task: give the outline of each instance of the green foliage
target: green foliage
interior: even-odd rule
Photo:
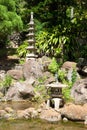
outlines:
[[[45,75],[44,77],[40,77],[37,79],[38,83],[34,88],[35,96],[33,99],[33,101],[37,101],[39,103],[44,101],[48,99],[49,95],[47,95],[47,91],[45,85],[44,84],[47,78]]]
[[[37,19],[34,20],[35,24],[35,34],[37,38],[39,34],[40,36],[40,33],[43,33],[44,25],[44,23],[42,23]],[[39,39],[38,38],[38,40],[39,40]]]
[[[53,56],[52,62],[49,64],[48,68],[50,71],[51,72],[55,74],[58,70],[58,65],[56,60]]]
[[[24,59],[27,53],[27,50],[28,44],[25,40],[17,49],[17,53],[20,58],[22,58],[23,57]]]
[[[66,71],[59,69],[58,70],[58,80],[63,83],[66,83]]]
[[[48,37],[48,32],[44,31],[40,31],[36,37],[36,46],[38,54],[40,54],[49,53],[47,52],[49,48],[48,47],[47,41]]]
[[[11,86],[12,82],[12,77],[8,75],[6,75],[4,79],[0,84],[0,86],[7,88]]]
[[[7,41],[8,35],[12,33],[12,32],[16,30],[17,31],[18,31],[22,30],[23,26],[23,23],[20,16],[16,13],[16,4],[14,0],[9,1],[11,0],[0,0],[0,43],[1,45],[0,46],[5,46],[5,44]]]
[[[70,93],[70,89],[69,88],[65,88],[64,90],[63,88],[63,94],[65,101],[71,101]]]
[[[4,92],[4,96],[5,95],[8,89],[12,84],[12,80],[13,81],[11,76],[10,75],[6,75],[4,79],[2,79],[4,80],[0,82],[0,87],[3,88]]]
[[[34,91],[36,95],[35,96],[33,99],[33,101],[41,102],[46,100],[48,97],[46,89],[44,85],[37,85],[36,87],[35,85]]]
[[[65,45],[65,44],[70,42],[69,39],[69,37],[65,36],[60,36],[60,34],[59,30],[55,28],[52,33],[53,34],[46,32],[48,31],[41,31],[37,34],[36,39],[36,45],[37,51],[40,55],[41,54],[52,56],[59,57],[63,58],[64,56],[63,57],[64,53],[63,55],[64,50],[63,49]]]
[[[72,83],[72,87],[75,82],[77,78],[77,72],[75,67],[72,72],[72,81],[71,79]]]
[[[10,87],[9,86],[11,85],[12,81],[12,80],[11,76],[7,75],[6,76],[4,80],[3,85],[4,86]]]
[[[81,44],[78,39],[84,39],[84,41],[83,42],[87,39],[87,25],[87,7],[86,9],[87,2],[83,0],[84,1],[73,1],[75,0],[70,1],[66,0],[67,1],[62,0],[52,1],[54,0],[49,1],[45,0],[42,2],[39,1],[34,3],[38,5],[34,8],[36,12],[35,14],[40,21],[40,22],[44,23],[44,27],[46,30],[46,36],[45,33],[42,35],[40,35],[44,32],[40,32],[42,33],[37,36],[41,38],[40,40],[37,37],[37,44],[38,42],[37,50],[38,48],[40,54],[41,50],[43,53],[51,56],[62,57],[63,57],[64,60],[75,60],[80,57],[86,57],[87,47],[86,43]],[[73,18],[71,20],[71,8],[75,9],[74,10]],[[40,44],[39,42],[39,41],[41,40]],[[76,53],[71,53],[74,52]],[[41,9],[41,13],[40,11]],[[46,21],[48,22],[45,22]],[[83,49],[84,48],[86,49]]]
[[[31,11],[34,11],[34,15],[36,28],[36,45],[38,54],[44,55],[48,55],[52,57],[60,57],[64,60],[76,60],[80,57],[82,57],[86,58],[87,56],[87,46],[85,40],[87,40],[87,1],[85,0],[74,0],[70,1],[66,0],[67,1],[61,0],[45,0],[43,1],[39,0],[37,1],[33,0],[27,1],[29,0],[0,0],[0,47],[1,45],[3,46],[7,41],[8,35],[9,35],[14,31],[16,30],[17,31],[21,30],[23,27],[23,22],[24,24],[24,28],[26,28],[29,21]],[[75,9],[74,10],[73,18],[71,20],[71,8]],[[83,43],[80,43],[78,39],[84,40]]]
[[[8,6],[7,7],[9,11],[16,11],[15,1],[13,0],[9,1],[11,0],[0,0],[0,5]]]
[[[66,77],[67,73],[67,72],[61,69],[60,70],[60,66],[59,68],[58,65],[54,59],[53,60],[52,62],[49,66],[49,70],[53,73],[59,72],[58,73],[58,77],[57,77],[59,82],[60,82],[67,85],[67,87],[65,88],[63,88],[63,95],[65,100],[68,101],[72,100],[70,96],[71,89],[74,83],[76,82],[77,78],[77,73],[76,68],[73,68],[72,74],[71,77],[71,81],[68,81]]]
[[[72,72],[72,77],[71,81],[67,81],[66,79],[65,83],[67,84],[67,87],[63,89],[63,94],[66,101],[68,101],[72,100],[70,95],[71,93],[71,89],[73,85],[76,81],[77,77],[77,73],[75,67]]]
[[[39,77],[38,80],[39,84],[43,84],[47,78],[46,76],[42,77]]]

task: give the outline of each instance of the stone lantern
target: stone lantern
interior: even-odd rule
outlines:
[[[48,99],[47,104],[48,107],[50,107],[50,102],[53,101],[54,101],[54,107],[57,111],[59,109],[60,103],[62,100],[62,95],[63,97],[62,92],[62,88],[68,87],[67,86],[67,85],[59,83],[60,82],[55,82],[57,83],[48,84],[46,85],[47,89],[47,92],[50,93],[50,99]]]
[[[33,12],[31,12],[31,16],[29,26],[29,30],[28,28],[29,33],[27,34],[28,40],[27,41],[29,45],[28,44],[27,50],[28,52],[26,56],[27,61],[28,59],[32,59],[37,57],[35,54],[36,51],[35,46],[35,36],[34,31],[35,33],[34,25]]]

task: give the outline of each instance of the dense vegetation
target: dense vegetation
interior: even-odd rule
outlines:
[[[64,83],[68,84],[69,88],[66,90],[64,90],[64,94],[68,100],[69,98],[70,90],[72,86],[76,79],[76,72],[74,69],[72,73],[72,78],[71,82],[66,81],[65,78],[65,73],[61,70],[59,69],[62,63],[63,62],[67,60],[72,61],[78,61],[78,58],[83,57],[83,58],[87,58],[87,10],[87,0],[42,0],[44,1],[38,0],[0,0],[0,57],[2,56],[4,52],[3,52],[2,48],[6,48],[5,49],[6,54],[8,51],[9,45],[11,45],[10,38],[9,38],[13,33],[18,34],[16,33],[22,34],[22,39],[21,44],[18,48],[16,52],[17,52],[19,57],[25,57],[27,52],[26,48],[28,44],[26,40],[25,34],[27,33],[28,25],[28,24],[30,20],[30,12],[33,11],[34,13],[35,26],[35,30],[36,44],[37,52],[39,56],[46,55],[52,58],[53,58],[52,62],[49,66],[49,71],[59,76],[57,78],[63,83]],[[4,83],[3,81],[0,86],[7,86],[6,90],[10,85],[12,81],[10,77],[5,77]],[[40,86],[37,86],[35,91],[39,90],[40,91],[44,91],[43,86],[40,90]],[[12,51],[13,53],[13,49],[11,49]],[[42,96],[45,97],[45,95]]]
[[[9,1],[11,0],[0,0],[0,47],[4,47],[6,44],[8,40],[8,35],[9,35],[14,31],[16,30],[17,31],[21,30],[23,27],[23,23],[20,16],[18,14],[17,16],[16,8],[16,4],[15,0]]]
[[[31,1],[25,0],[0,0],[0,46],[1,48],[5,46],[9,43],[8,39],[9,35],[15,32],[23,31],[27,31],[27,25],[30,19],[30,12],[33,11],[34,13],[35,22],[36,30],[36,42],[37,52],[41,55],[48,55],[52,57],[61,58],[62,58],[63,61],[68,60],[76,60],[80,57],[82,57],[86,58],[87,56],[87,47],[86,43],[87,37],[87,1],[85,0],[71,0],[73,1],[65,0],[42,0],[44,1],[38,0],[29,0]]]

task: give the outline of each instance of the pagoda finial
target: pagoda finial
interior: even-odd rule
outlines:
[[[33,12],[31,12],[30,23],[28,24],[34,24]]]
[[[31,20],[33,20],[33,12],[31,12]]]

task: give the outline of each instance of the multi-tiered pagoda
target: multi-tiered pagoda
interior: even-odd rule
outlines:
[[[34,25],[33,12],[31,12],[31,16],[29,26],[29,30],[28,28],[29,33],[27,34],[28,40],[27,40],[29,44],[29,46],[27,48],[28,52],[26,56],[27,60],[30,59],[36,58],[37,56],[35,54],[36,51],[35,46],[35,36],[34,32],[35,30]]]

